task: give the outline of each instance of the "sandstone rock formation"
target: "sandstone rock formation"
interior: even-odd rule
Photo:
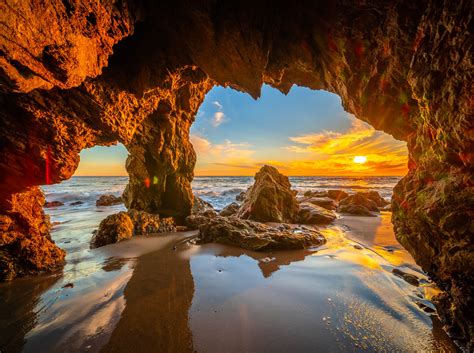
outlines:
[[[337,211],[341,213],[345,213],[358,216],[362,216],[375,217],[376,215],[367,208],[362,205],[356,204],[345,204],[347,205],[342,205],[338,206]]]
[[[126,165],[131,179],[123,198],[127,207],[183,219],[190,214],[193,198],[191,191],[195,154],[189,139],[189,128],[205,95],[214,84],[232,87],[258,97],[263,82],[287,93],[294,83],[312,89],[324,89],[339,94],[346,110],[375,127],[407,142],[409,153],[409,173],[396,186],[392,202],[394,226],[399,240],[445,292],[440,301],[439,312],[450,333],[463,344],[472,346],[473,318],[468,314],[474,306],[473,182],[472,165],[474,154],[472,87],[474,72],[472,61],[472,1],[344,1],[292,3],[286,2],[268,3],[218,2],[205,0],[197,4],[184,1],[59,1],[37,2],[25,0],[1,8],[0,99],[0,214],[7,218],[9,236],[0,246],[3,279],[55,268],[62,263],[64,255],[49,238],[41,207],[42,195],[34,189],[39,185],[57,183],[70,177],[78,166],[80,150],[96,145],[125,144],[130,154]],[[28,244],[21,252],[15,245],[21,243]]]
[[[369,210],[370,211],[378,212],[379,210],[376,203],[365,195],[361,193],[357,193],[347,197],[339,202],[339,206],[353,205],[362,206]]]
[[[327,196],[332,199],[338,201],[339,201],[349,196],[349,194],[342,190],[328,190],[327,193],[328,194]]]
[[[96,202],[96,206],[109,206],[116,205],[122,203],[123,203],[123,199],[121,197],[117,197],[113,195],[109,194],[107,195],[101,195],[97,201]]]
[[[133,236],[138,235],[144,235],[169,232],[175,232],[176,228],[172,218],[162,218],[158,215],[136,210],[130,210],[126,212],[123,211],[106,217],[100,224],[98,230],[95,231],[91,241],[91,247],[95,248],[129,239]]]
[[[322,245],[326,242],[325,238],[316,230],[304,227],[294,227],[283,224],[277,227],[270,226],[265,224],[248,220],[244,220],[233,217],[224,217],[219,216],[212,218],[208,218],[208,221],[200,225],[199,230],[198,243],[218,242],[224,244],[236,246],[246,249],[258,251],[289,249],[303,249],[312,246]]]
[[[332,222],[337,217],[333,212],[322,207],[309,202],[304,202],[299,205],[298,219],[299,223],[304,224],[327,224]]]
[[[309,203],[310,203],[324,208],[329,210],[333,210],[337,208],[337,204],[333,199],[326,197],[316,197],[313,196],[309,197],[305,197],[300,200],[298,200],[301,204],[302,202]]]
[[[298,208],[298,204],[295,195],[297,193],[291,190],[291,185],[287,177],[278,172],[276,168],[264,165],[255,176],[255,183],[250,187],[246,193],[245,198],[237,215],[239,218],[255,220],[261,222],[286,222],[291,223],[297,218]]]
[[[91,248],[95,248],[119,242],[125,240],[130,239],[133,235],[134,225],[131,219],[126,212],[122,212],[124,211],[111,215],[102,220],[99,226],[98,230],[95,231],[91,240]]]
[[[239,210],[240,206],[238,203],[234,202],[233,202],[222,209],[219,213],[220,216],[230,216],[236,214]]]

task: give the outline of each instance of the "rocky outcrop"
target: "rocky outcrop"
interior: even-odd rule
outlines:
[[[122,197],[117,197],[113,195],[109,194],[106,195],[101,195],[98,200],[97,198],[96,205],[97,206],[110,206],[119,204],[123,203],[123,201]]]
[[[340,200],[344,199],[350,195],[346,192],[342,190],[328,190],[327,192],[327,196],[332,199],[336,201],[340,201]]]
[[[387,201],[382,197],[380,195],[377,191],[370,191],[366,192],[362,192],[358,193],[360,195],[365,197],[370,200],[371,200],[375,203],[378,208],[382,208],[390,204],[391,203]]]
[[[291,223],[297,218],[298,208],[298,204],[295,196],[296,192],[291,189],[291,185],[287,177],[278,172],[276,168],[265,165],[255,174],[255,183],[250,187],[246,193],[245,198],[237,215],[239,218],[255,220],[261,222],[287,222]]]
[[[378,212],[379,210],[376,203],[365,195],[361,193],[357,193],[349,196],[339,202],[339,206],[353,205],[362,206],[369,210],[370,211]]]
[[[47,208],[52,208],[59,207],[64,205],[64,203],[60,201],[53,201],[49,202],[45,202],[44,206],[42,207]]]
[[[111,215],[102,220],[99,226],[98,230],[95,231],[91,240],[91,248],[95,248],[111,244],[130,239],[133,235],[134,228],[134,224],[129,216],[126,212],[119,212],[119,213]]]
[[[261,223],[248,220],[244,220],[233,217],[224,217],[218,216],[213,218],[208,218],[207,222],[203,223],[199,227],[198,243],[203,243],[214,242],[241,247],[242,248],[257,251],[261,251],[289,249],[303,249],[312,246],[322,245],[326,242],[325,238],[316,230],[305,227],[296,227],[283,224],[276,227],[271,226]]]
[[[336,219],[336,216],[333,212],[322,207],[308,202],[304,202],[299,205],[298,219],[299,223],[304,224],[315,224],[319,225],[331,223],[332,221]]]
[[[18,276],[37,273],[54,270],[60,267],[64,260],[65,255],[64,251],[58,248],[52,240],[49,234],[50,225],[49,218],[44,212],[42,208],[45,202],[44,196],[42,192],[39,188],[35,187],[29,189],[24,192],[15,194],[12,199],[10,209],[7,215],[0,215],[0,280],[10,280]]]
[[[127,207],[184,219],[190,212],[193,201],[191,190],[195,155],[189,139],[189,129],[198,108],[208,90],[215,84],[232,87],[258,98],[263,82],[287,93],[294,84],[314,89],[324,89],[339,94],[346,111],[407,143],[409,151],[409,173],[396,187],[393,199],[393,220],[398,239],[445,291],[440,313],[451,334],[465,344],[472,341],[472,316],[468,316],[472,304],[473,270],[472,212],[474,208],[472,170],[474,155],[472,88],[474,73],[472,61],[472,1],[417,2],[405,0],[375,2],[359,1],[306,2],[302,5],[285,2],[274,3],[270,13],[266,3],[217,2],[205,1],[191,5],[185,1],[59,1],[15,1],[1,10],[0,111],[0,214],[11,219],[10,229],[17,229],[11,244],[29,238],[29,251],[18,253],[15,247],[2,247],[4,258],[22,274],[54,268],[62,262],[62,253],[42,232],[30,233],[45,218],[40,211],[19,217],[15,205],[24,193],[39,185],[57,183],[72,176],[78,166],[80,150],[96,145],[125,144],[130,154],[126,165],[131,179],[123,198]],[[33,196],[25,208],[34,208],[40,198]]]
[[[175,232],[176,228],[172,218],[162,218],[158,215],[136,210],[130,210],[126,212],[123,211],[109,216],[102,220],[98,229],[94,231],[91,241],[91,248],[95,248],[129,239],[136,235],[145,235],[169,232]]]
[[[376,215],[364,206],[357,204],[345,204],[347,205],[342,205],[338,206],[337,211],[341,213],[352,214],[350,215],[360,216],[375,217]]]
[[[238,203],[234,202],[233,202],[222,209],[219,213],[220,216],[224,216],[225,217],[237,214],[240,208],[240,206]]]
[[[333,199],[326,197],[316,197],[312,196],[310,197],[305,197],[297,201],[301,202],[300,203],[304,202],[305,203],[311,203],[311,204],[319,206],[329,210],[333,210],[337,208],[337,204]]]

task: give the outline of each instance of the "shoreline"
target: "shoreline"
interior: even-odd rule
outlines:
[[[417,268],[412,259],[403,257],[406,252],[397,244],[390,227],[389,212],[375,217],[342,216],[332,225],[320,229],[329,241],[320,248],[292,251],[254,252],[218,244],[193,245],[189,243],[196,231],[138,238],[92,250],[89,262],[81,263],[83,273],[78,275],[78,269],[69,268],[45,290],[36,292],[35,308],[30,308],[30,328],[23,339],[16,339],[16,352],[22,347],[24,352],[60,351],[66,347],[71,351],[104,352],[138,351],[158,346],[162,351],[218,352],[225,348],[228,352],[272,350],[278,352],[279,346],[304,351],[318,339],[321,351],[342,351],[351,347],[365,347],[369,350],[422,346],[441,347],[450,353],[457,350],[443,331],[431,334],[432,327],[439,325],[417,306],[416,300],[429,305],[428,295],[433,291],[423,274],[413,270],[423,283],[415,288],[390,272],[392,267],[400,267],[407,271]],[[388,336],[385,329],[376,328],[371,321],[375,309],[391,328],[404,333],[406,342]],[[356,302],[365,311],[354,316],[354,306]],[[291,339],[282,332],[297,329]],[[364,340],[371,334],[378,339],[371,342]],[[396,312],[401,315],[402,321],[393,320]],[[62,288],[73,280],[73,288]],[[283,317],[287,325],[276,324]],[[242,336],[236,341],[235,329]],[[354,248],[355,244],[363,244],[362,249]],[[247,308],[244,317],[239,310]],[[270,338],[279,344],[268,344]],[[360,319],[356,326],[349,323]],[[259,342],[267,342],[267,346],[261,346]],[[307,309],[300,312],[301,305]]]

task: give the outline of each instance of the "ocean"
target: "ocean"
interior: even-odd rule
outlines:
[[[375,352],[458,351],[442,329],[430,299],[438,291],[408,253],[395,239],[389,212],[382,212],[376,217],[339,216],[332,224],[318,228],[328,241],[323,246],[293,251],[254,252],[219,244],[193,245],[194,231],[157,236],[140,237],[95,249],[89,247],[92,232],[106,216],[126,209],[123,204],[96,208],[95,203],[101,194],[121,195],[127,183],[128,177],[74,177],[60,184],[43,186],[47,201],[62,201],[64,206],[44,209],[52,221],[51,237],[66,253],[65,267],[59,272],[22,278],[10,283],[0,283],[0,311],[13,314],[0,320],[0,352],[91,352],[112,351],[158,351],[160,346],[165,351],[223,352],[261,351],[282,352],[336,352],[359,351]],[[292,188],[301,193],[310,190],[342,189],[349,192],[375,190],[388,200],[399,177],[291,177]],[[196,177],[193,183],[193,192],[219,209],[234,201],[236,196],[251,185],[253,177]],[[419,286],[413,286],[394,274],[394,268],[419,277]]]

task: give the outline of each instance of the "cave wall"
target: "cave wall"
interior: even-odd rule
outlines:
[[[345,109],[373,126],[407,142],[409,150],[409,174],[395,187],[393,201],[393,222],[398,239],[445,291],[439,302],[440,314],[453,336],[465,343],[473,338],[473,274],[473,128],[472,1],[303,1],[299,2],[241,1],[100,1],[93,4],[79,0],[51,1],[43,4],[29,1],[2,6],[0,98],[2,104],[0,134],[0,212],[3,216],[0,267],[4,279],[49,269],[61,264],[64,255],[49,238],[47,219],[40,209],[27,219],[15,211],[44,203],[38,185],[57,183],[72,176],[79,162],[79,153],[83,148],[122,142],[130,153],[126,165],[131,179],[124,194],[127,207],[156,212],[181,218],[188,214],[193,201],[190,187],[196,155],[189,141],[189,128],[206,93],[216,84],[233,87],[257,98],[264,82],[286,93],[294,84],[338,93]],[[27,239],[29,250],[43,249],[34,262],[23,261],[31,252],[18,251]]]

